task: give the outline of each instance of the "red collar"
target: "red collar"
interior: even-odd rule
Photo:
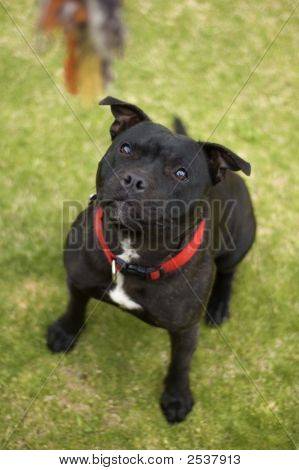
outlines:
[[[188,244],[177,254],[168,260],[163,262],[157,267],[146,267],[124,262],[121,258],[112,253],[106,242],[104,237],[102,221],[103,213],[103,209],[100,207],[97,211],[95,217],[95,230],[98,241],[109,263],[119,271],[123,271],[128,273],[137,275],[145,279],[158,280],[162,273],[169,273],[178,269],[187,263],[193,256],[201,245],[203,238],[205,226],[205,220],[201,221],[192,238]]]

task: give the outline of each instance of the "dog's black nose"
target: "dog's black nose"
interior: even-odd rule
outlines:
[[[121,180],[121,183],[123,187],[127,190],[132,190],[136,192],[143,192],[146,186],[145,181],[143,178],[138,175],[136,175],[132,173],[126,173]]]

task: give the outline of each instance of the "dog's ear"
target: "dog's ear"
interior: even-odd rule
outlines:
[[[219,144],[212,143],[208,142],[198,142],[203,149],[206,155],[211,178],[213,184],[216,184],[224,179],[227,168],[233,171],[241,171],[249,176],[251,172],[251,168],[250,164],[241,158],[233,152],[227,148]]]
[[[111,111],[116,120],[113,123],[110,128],[110,132],[112,140],[121,133],[125,130],[143,121],[150,121],[150,119],[141,109],[136,106],[129,103],[124,102],[115,98],[108,96],[99,102],[99,105],[106,105],[111,106]]]
[[[173,128],[176,134],[179,134],[187,136],[188,134],[184,124],[180,118],[176,116],[175,116],[173,120]]]

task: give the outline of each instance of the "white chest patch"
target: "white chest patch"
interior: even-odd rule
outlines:
[[[142,309],[142,307],[128,296],[123,287],[124,283],[124,275],[118,272],[117,277],[116,285],[109,293],[110,298],[116,303],[125,308],[129,310],[136,309]],[[120,243],[124,251],[119,257],[126,262],[130,262],[134,259],[138,259],[139,257],[138,253],[132,248],[128,239],[127,239]]]

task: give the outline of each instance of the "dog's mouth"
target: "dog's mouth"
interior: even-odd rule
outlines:
[[[141,204],[133,200],[117,199],[110,201],[106,204],[108,217],[112,222],[120,224],[122,226],[132,229],[137,230],[141,228],[140,225],[142,222],[142,209]]]
[[[119,221],[123,224],[128,218],[133,220],[134,216],[134,207],[130,201],[119,199],[112,201],[109,206],[109,216],[112,221]]]
[[[142,231],[146,226],[147,228],[154,227],[163,227],[165,223],[162,212],[155,204],[134,199],[126,199],[119,198],[108,201],[105,201],[104,206],[105,205],[110,222],[121,224],[120,225],[135,231]]]

